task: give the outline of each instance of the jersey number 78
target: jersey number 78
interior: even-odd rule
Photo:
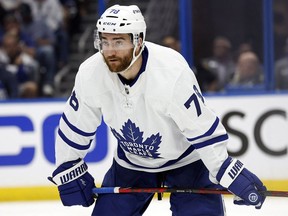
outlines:
[[[192,94],[189,98],[184,104],[184,105],[188,110],[190,107],[192,102],[194,102],[195,107],[197,112],[197,116],[200,116],[202,114],[198,98],[200,98],[204,104],[204,99],[202,95],[200,93],[195,85],[193,85],[193,90],[194,88],[195,93]]]

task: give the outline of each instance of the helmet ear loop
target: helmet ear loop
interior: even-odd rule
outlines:
[[[136,51],[138,46],[138,37],[137,39],[134,35],[133,39],[133,43],[134,47],[133,52],[133,56],[135,59],[136,55]]]
[[[143,41],[142,44],[140,44],[139,39],[139,34],[133,34],[133,46],[134,44],[133,57],[135,58],[142,53],[144,46],[143,47],[144,43]],[[138,46],[141,47],[141,48],[137,56],[136,55],[136,51]]]

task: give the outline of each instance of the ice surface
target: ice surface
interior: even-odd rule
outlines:
[[[87,216],[91,215],[93,207],[85,208],[80,206],[66,207],[62,206],[61,201],[36,201],[32,202],[0,202],[0,215],[3,216]],[[257,210],[253,207],[249,206],[238,206],[233,204],[232,200],[232,196],[225,197],[225,201],[227,216],[288,216],[288,198],[282,198],[268,197],[265,202],[261,210]],[[163,216],[167,216],[171,215],[169,208],[169,202],[167,198],[161,201],[154,199],[145,213],[144,216],[153,216],[158,215]]]

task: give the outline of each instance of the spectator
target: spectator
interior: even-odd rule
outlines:
[[[173,49],[177,51],[178,52],[182,51],[180,50],[181,48],[179,40],[178,41],[175,37],[171,36],[165,36],[162,40],[162,45]]]
[[[68,43],[68,35],[65,29],[64,28],[64,17],[63,10],[64,10],[62,6],[58,0],[23,0],[23,2],[28,3],[31,8],[34,20],[37,21],[41,20],[45,21],[47,26],[54,32],[56,41],[55,46],[55,51],[57,62],[57,68],[59,69],[61,68],[67,63],[68,59],[68,52],[69,48]]]
[[[4,19],[4,27],[0,33],[0,40],[2,40],[2,38],[5,33],[6,32],[10,32],[11,35],[12,33],[18,37],[21,43],[21,45],[22,51],[28,54],[32,57],[34,58],[36,53],[35,44],[34,40],[21,30],[21,24],[14,13],[12,14],[7,14]]]
[[[54,31],[56,31],[60,28],[63,23],[63,13],[61,5],[58,0],[23,0],[23,3],[28,3],[31,8],[33,16],[35,20],[44,20],[49,27],[50,28]]]
[[[214,82],[213,84],[215,92],[216,91],[223,90],[225,86],[231,79],[235,70],[235,64],[232,57],[231,50],[231,44],[229,40],[227,38],[223,37],[218,37],[214,39],[213,44],[213,56],[209,58],[205,59],[201,62],[203,69],[211,72],[216,78],[216,86]]]
[[[17,77],[13,74],[7,71],[3,66],[4,65],[0,65],[0,99],[17,98],[18,96],[18,82]]]
[[[254,50],[251,44],[252,43],[246,42],[242,42],[244,43],[241,43],[235,53],[235,55],[234,59],[236,59],[236,62],[237,60],[242,53],[250,51],[254,52]]]
[[[19,39],[15,34],[11,32],[7,32],[3,37],[2,46],[0,52],[0,62],[5,68],[8,71],[16,76],[19,83],[19,96],[23,98],[34,98],[38,96],[38,89],[35,77],[35,75],[37,68],[37,62],[30,56],[26,53],[22,51]]]
[[[257,56],[254,52],[249,51],[247,52],[243,52],[239,57],[237,61],[235,73],[233,78],[231,82],[231,87],[251,88],[257,86],[255,85],[263,84],[263,72],[262,67]]]
[[[287,91],[288,87],[288,39],[287,37],[284,50],[286,54],[286,55],[281,58],[275,62],[275,71],[276,89],[284,90],[285,88]]]
[[[59,0],[63,8],[64,14],[64,26],[70,37],[76,33],[79,33],[80,31],[80,27],[83,16],[84,16],[87,14],[87,10],[89,6],[89,2],[86,0]]]
[[[55,57],[54,48],[55,39],[54,34],[50,28],[46,24],[43,20],[36,20],[38,21],[33,20],[31,9],[29,5],[24,3],[20,5],[19,9],[20,15],[22,19],[22,31],[31,38],[35,41],[36,47],[36,58],[40,65],[40,79],[41,95],[48,96],[53,96],[54,77],[56,69]]]
[[[2,0],[0,0],[0,30],[3,27],[4,19],[5,18],[7,14],[12,13],[15,9],[17,5],[17,3],[12,1]]]
[[[0,10],[1,12],[0,17],[3,18],[7,15],[6,14],[10,13],[14,13],[14,12],[17,8],[19,4],[20,4],[22,0],[0,0]],[[2,19],[1,20],[2,22]]]
[[[274,0],[273,3],[273,7],[274,29],[273,27],[274,33],[274,55],[275,59],[279,59],[284,55],[285,55],[283,48],[283,46],[286,42],[286,40],[288,36],[288,27],[287,29],[288,23],[288,9],[287,0]]]

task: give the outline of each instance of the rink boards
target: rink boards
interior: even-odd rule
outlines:
[[[59,119],[62,113],[65,104],[63,100],[39,100],[35,101],[13,101],[0,103],[0,201],[11,200],[23,200],[54,199],[58,197],[56,187],[46,179],[54,171],[54,141]],[[260,95],[206,97],[207,103],[220,117],[229,134],[230,140],[228,147],[229,153],[243,162],[249,169],[257,174],[266,184],[270,190],[288,190],[288,151],[288,94],[282,94]],[[94,142],[86,158],[90,172],[95,178],[96,184],[100,184],[105,173],[111,163],[111,158],[117,143],[104,123],[99,128]]]

